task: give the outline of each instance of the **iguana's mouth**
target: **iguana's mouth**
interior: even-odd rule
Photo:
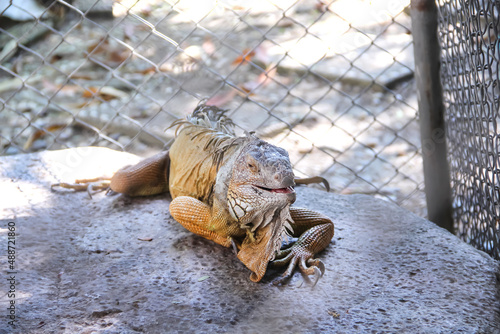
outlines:
[[[295,192],[293,187],[278,188],[272,189],[274,188],[268,188],[256,185],[254,185],[255,187],[269,192],[278,193],[282,193],[286,194],[293,193]]]

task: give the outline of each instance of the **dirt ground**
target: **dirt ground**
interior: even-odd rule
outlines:
[[[228,109],[239,131],[256,131],[262,138],[288,150],[297,176],[321,175],[328,179],[334,192],[369,194],[392,201],[422,216],[426,215],[415,90],[412,74],[413,60],[409,18],[403,2],[394,8],[362,1],[337,1],[329,5],[314,1],[272,5],[264,0],[248,7],[230,2],[216,5],[211,2],[181,1],[174,3],[144,1],[98,2],[99,6],[89,6],[89,1],[75,1],[74,6],[82,9],[83,16],[71,8],[61,14],[54,9],[51,19],[12,24],[0,36],[6,57],[0,70],[0,98],[3,105],[0,126],[0,151],[7,154],[92,145],[104,146],[147,156],[167,146],[174,132],[165,130],[174,119],[185,117],[204,97],[211,103]],[[7,49],[12,43],[24,46]],[[354,5],[358,15],[352,15]]]

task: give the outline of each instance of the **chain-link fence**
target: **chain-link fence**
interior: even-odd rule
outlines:
[[[499,42],[500,32],[500,1],[443,1],[439,2],[439,35],[442,46],[442,68],[441,72],[446,110],[446,117],[453,198],[453,213],[456,231],[463,239],[500,260],[500,173],[499,158],[500,140],[499,115],[500,81],[499,76],[500,46]]]
[[[328,179],[334,191],[345,193],[368,193],[393,201],[421,215],[426,215],[413,73],[413,55],[408,0],[371,2],[359,0],[315,1],[264,0],[251,2],[191,0],[168,1],[152,0],[85,0],[27,1],[1,2],[0,55],[0,154],[13,154],[32,151],[89,145],[106,146],[146,156],[168,146],[174,133],[165,130],[174,119],[185,117],[204,98],[211,104],[228,109],[240,132],[255,130],[260,137],[289,151],[297,176],[321,175]]]

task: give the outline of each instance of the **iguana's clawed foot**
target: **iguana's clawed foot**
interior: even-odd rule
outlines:
[[[305,281],[313,286],[315,286],[320,277],[322,277],[325,271],[325,265],[318,259],[313,258],[315,254],[302,245],[296,243],[288,249],[281,250],[277,255],[275,260],[271,263],[275,266],[284,266],[288,264],[288,267],[281,277],[278,278],[273,281],[273,285],[280,285],[286,283],[291,277],[298,264],[300,270],[303,276]],[[308,277],[312,275],[312,280]]]
[[[238,247],[233,238],[230,238],[231,245],[233,250],[233,252],[237,257],[238,251]]]
[[[100,191],[109,190],[110,180],[109,178],[105,178],[99,177],[100,178],[88,179],[83,179],[75,180],[75,183],[71,184],[72,183],[60,183],[52,184],[50,188],[54,190],[55,187],[58,187],[68,189],[72,189],[76,191],[86,191],[91,199],[92,195]]]

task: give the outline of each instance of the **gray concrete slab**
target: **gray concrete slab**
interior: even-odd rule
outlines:
[[[300,285],[302,278],[297,272],[288,286],[274,287],[269,282],[280,273],[271,270],[260,284],[249,281],[250,272],[240,263],[231,251],[187,232],[169,216],[167,195],[133,199],[122,196],[95,195],[92,200],[84,193],[51,193],[49,184],[108,173],[125,164],[137,161],[135,156],[99,148],[66,150],[0,158],[0,250],[1,276],[0,285],[0,333],[263,333],[269,332],[296,333],[494,333],[499,332],[498,263],[432,223],[390,203],[362,195],[339,195],[299,187],[297,205],[317,210],[331,217],[337,226],[334,241],[320,256],[326,267],[326,273],[314,288]],[[7,246],[9,222],[14,222],[16,231],[15,244],[15,299],[9,297]],[[8,324],[8,307],[15,301],[15,328]]]

